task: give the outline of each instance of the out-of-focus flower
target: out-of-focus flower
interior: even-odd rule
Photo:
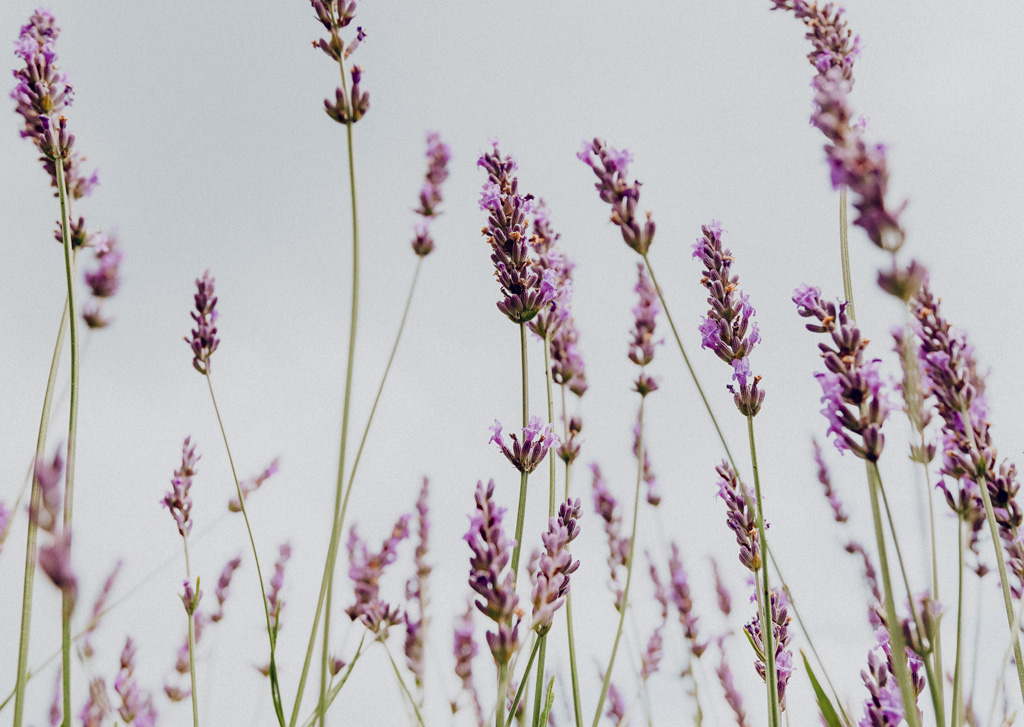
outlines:
[[[724,649],[722,649],[720,661],[715,668],[716,674],[723,689],[725,699],[735,717],[737,727],[750,727],[743,704],[742,696],[736,687],[732,673],[725,659]]]
[[[642,478],[646,486],[646,499],[649,504],[656,507],[661,504],[661,496],[657,484],[657,478],[651,467],[651,464],[648,452],[648,448],[645,443],[643,447],[642,460]],[[633,447],[633,454],[639,459],[641,455],[639,449],[641,434],[641,429],[639,419],[633,429],[634,438]]]
[[[646,680],[653,674],[657,672],[663,655],[663,631],[667,624],[669,608],[669,594],[659,575],[657,567],[648,552],[649,571],[655,593],[655,599],[659,606],[660,616],[649,638],[641,660],[641,679]]]
[[[697,627],[698,618],[694,612],[691,592],[689,587],[687,574],[683,566],[678,545],[674,542],[670,543],[671,553],[669,561],[670,582],[669,593],[672,601],[677,609],[680,622],[684,630],[684,635],[689,643],[691,651],[695,657],[700,658],[708,646],[707,642],[701,643],[698,638]]]
[[[715,582],[717,601],[718,606],[723,615],[727,617],[731,614],[732,604],[732,599],[731,594],[721,577],[716,559],[712,558],[711,561]]]
[[[114,690],[118,696],[120,703],[117,709],[118,714],[125,724],[134,727],[155,727],[157,715],[150,695],[143,693],[134,675],[136,650],[133,640],[129,637],[126,642],[120,658],[120,667],[114,682]]]
[[[101,314],[101,307],[104,301],[114,296],[118,291],[120,284],[119,268],[123,258],[123,254],[117,243],[116,237],[112,235],[103,236],[102,245],[94,246],[97,268],[85,272],[84,279],[90,290],[93,299],[85,304],[82,316],[89,328],[103,328],[111,322]]]
[[[814,456],[817,467],[817,477],[824,490],[825,495],[833,514],[834,521],[838,523],[844,523],[848,521],[848,516],[843,509],[843,505],[836,492],[833,485],[827,464],[825,462],[820,448],[816,439],[812,440]]]
[[[440,136],[437,132],[427,133],[427,151],[428,169],[425,176],[425,181],[419,195],[420,205],[415,211],[423,219],[414,228],[415,233],[412,245],[414,251],[419,257],[424,257],[432,252],[435,246],[429,231],[429,223],[440,214],[436,209],[442,200],[442,185],[449,175],[447,165],[451,156],[450,147],[441,141]]]
[[[462,689],[470,695],[478,727],[484,727],[485,719],[477,690],[473,679],[472,664],[479,650],[475,642],[473,622],[474,605],[471,599],[465,613],[456,620],[454,634],[454,645],[453,652],[456,660],[455,672],[461,683]],[[459,708],[453,701],[452,708],[453,714]]]
[[[569,435],[567,440],[560,443],[557,449],[558,456],[568,465],[571,465],[579,456],[581,444],[576,437],[582,432],[582,421],[580,417],[574,415],[569,418],[568,429]]]
[[[117,578],[123,565],[123,561],[118,560],[104,582],[98,595],[93,604],[90,618],[78,647],[80,658],[89,660],[95,653],[92,643],[91,638],[100,622]]]
[[[88,697],[79,715],[82,727],[100,727],[111,712],[111,707],[108,697],[105,683],[102,678],[96,677],[90,681]]]
[[[603,521],[609,549],[607,563],[610,575],[610,587],[615,594],[615,609],[621,609],[623,597],[623,585],[620,570],[628,565],[631,539],[627,536],[622,535],[622,518],[617,501],[608,488],[599,468],[596,464],[591,464],[593,476],[592,491],[595,511]]]
[[[190,491],[196,471],[196,465],[201,456],[196,453],[196,446],[191,443],[191,438],[186,436],[182,449],[182,464],[174,473],[171,483],[171,489],[160,502],[171,512],[179,532],[184,539],[191,532],[192,524],[191,516],[192,502]]]
[[[243,500],[247,500],[249,495],[257,490],[271,477],[279,471],[279,461],[275,458],[262,472],[254,477],[239,482],[239,488],[241,491]],[[228,508],[231,512],[240,512],[242,508],[237,495],[229,499]]]
[[[284,602],[281,595],[284,582],[285,567],[291,556],[291,546],[287,542],[279,546],[279,553],[274,565],[274,573],[270,580],[270,589],[266,597],[270,620],[271,631],[276,635],[281,626],[280,617]]]
[[[428,500],[429,486],[428,479],[424,478],[416,504],[415,520],[417,535],[417,542],[414,554],[415,574],[407,581],[405,590],[407,602],[404,617],[406,636],[404,643],[404,650],[407,665],[414,675],[417,687],[423,688],[425,667],[424,658],[424,633],[427,627],[426,611],[428,602],[427,584],[432,568],[427,562],[428,547],[430,526]]]
[[[230,586],[234,573],[241,566],[241,556],[236,556],[226,563],[219,577],[216,585],[215,594],[217,601],[217,611],[209,616],[211,622],[218,622],[223,619],[224,614],[223,607],[228,595]]]

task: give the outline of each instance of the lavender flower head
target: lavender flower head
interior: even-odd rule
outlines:
[[[241,566],[241,556],[236,556],[227,562],[222,570],[217,582],[215,592],[217,603],[217,611],[210,615],[210,621],[216,623],[223,619],[224,613],[223,608],[229,593],[230,586],[234,573]]]
[[[279,460],[274,458],[261,473],[249,479],[243,480],[239,482],[239,488],[241,492],[243,501],[246,501],[249,495],[257,490],[268,480],[279,471]],[[229,511],[234,512],[240,512],[243,506],[236,495],[229,500],[228,507]]]
[[[494,483],[492,479],[486,487],[479,481],[475,495],[476,510],[470,519],[470,527],[464,538],[471,550],[469,585],[479,597],[475,602],[476,607],[497,625],[496,631],[486,633],[487,642],[497,665],[507,664],[518,644],[518,630],[520,618],[517,614],[518,599],[514,584],[514,575],[508,567],[515,541],[507,537],[501,526],[506,510],[493,503]]]
[[[198,577],[195,587],[190,580],[183,581],[183,591],[180,597],[187,614],[192,616],[197,610],[203,594],[198,588]]]
[[[625,150],[620,151],[606,145],[604,141],[595,138],[591,141],[584,141],[577,157],[591,168],[599,180],[595,185],[601,199],[612,206],[611,221],[619,227],[626,244],[640,254],[646,256],[655,232],[655,225],[650,212],[646,212],[646,218],[642,224],[637,218],[636,208],[639,200],[641,183],[635,180],[631,183],[627,181],[628,167],[633,160],[631,154]]]
[[[755,574],[762,565],[759,536],[756,517],[751,504],[750,494],[729,463],[724,461],[715,469],[719,476],[718,495],[727,505],[727,525],[734,533],[740,549],[739,559],[742,565]]]
[[[827,464],[825,462],[819,445],[816,439],[812,440],[814,457],[817,467],[817,477],[824,490],[825,495],[832,510],[834,521],[838,523],[844,523],[848,521],[848,516],[843,509],[843,505],[836,492],[833,485]]]
[[[654,588],[655,599],[660,609],[660,617],[649,638],[641,659],[641,680],[645,680],[658,671],[663,654],[663,638],[662,633],[667,623],[669,608],[669,594],[659,575],[657,567],[648,552],[647,557],[649,564],[649,572]]]
[[[879,359],[864,361],[864,350],[868,343],[846,312],[847,305],[822,300],[820,289],[804,285],[794,291],[793,300],[800,316],[817,319],[817,323],[805,324],[808,331],[830,335],[832,346],[824,342],[818,344],[827,371],[814,374],[823,390],[821,401],[826,405],[822,412],[830,423],[828,434],[832,435],[835,445],[841,452],[850,451],[859,457],[876,463],[884,446],[884,436],[881,429],[889,412],[889,405],[882,387]]]
[[[351,23],[355,15],[357,0],[311,0],[311,4],[319,22],[329,34],[329,38],[313,42],[313,47],[321,50],[344,70],[343,64],[367,37],[362,27],[357,27],[356,37],[346,45],[340,36],[340,31]],[[365,115],[369,106],[369,94],[360,90],[361,70],[359,66],[353,65],[350,70],[352,84],[347,93],[345,86],[337,88],[334,103],[327,99],[324,103],[327,114],[338,123],[349,125],[358,121]]]
[[[185,341],[189,344],[194,354],[193,363],[194,368],[202,374],[207,375],[209,371],[210,357],[217,348],[220,342],[217,336],[216,322],[219,316],[219,312],[215,310],[217,299],[214,288],[214,279],[207,269],[202,277],[196,280],[197,291],[194,297],[195,303],[195,310],[191,314],[196,326],[191,332],[191,338],[186,337]]]
[[[557,296],[555,271],[548,269],[540,273],[532,263],[528,216],[533,208],[533,195],[520,195],[517,177],[511,176],[518,166],[512,157],[502,155],[495,140],[492,151],[484,153],[476,164],[486,171],[488,176],[481,195],[480,209],[488,213],[487,224],[482,232],[492,250],[491,259],[495,267],[495,275],[501,287],[503,298],[496,306],[514,323],[529,322]]]
[[[171,489],[160,502],[171,512],[179,532],[184,539],[191,532],[192,526],[191,514],[192,502],[190,491],[196,471],[196,465],[201,456],[197,454],[195,445],[191,443],[191,438],[186,436],[182,449],[182,464],[174,473],[171,483]]]
[[[569,466],[577,459],[580,453],[581,443],[577,438],[582,430],[582,419],[578,416],[570,416],[568,423],[568,437],[565,441],[561,441],[557,449],[558,456]]]
[[[50,535],[50,542],[39,549],[38,558],[39,566],[55,585],[69,597],[72,609],[76,599],[78,586],[77,577],[71,565],[71,532],[58,528],[61,516],[62,490],[59,485],[64,469],[64,462],[58,450],[49,464],[41,459],[37,460],[34,469],[35,484],[39,493],[39,507],[34,509],[30,503],[29,517],[39,528]]]
[[[396,522],[390,535],[384,542],[378,552],[370,552],[365,542],[359,538],[354,526],[351,530],[347,546],[350,562],[349,576],[354,585],[355,603],[345,611],[352,620],[358,620],[371,631],[382,636],[386,634],[387,629],[401,620],[400,610],[397,606],[393,607],[379,597],[379,581],[387,567],[397,560],[397,545],[409,536],[409,522],[412,517],[408,514],[404,514]]]
[[[698,658],[702,655],[708,646],[708,642],[701,643],[698,639],[697,626],[698,617],[694,613],[692,597],[687,574],[683,566],[678,545],[674,542],[670,543],[671,553],[669,561],[669,572],[671,580],[669,588],[670,597],[678,612],[680,623],[683,627],[685,636],[688,642],[693,655]]]
[[[275,636],[280,629],[280,618],[284,603],[281,594],[284,582],[285,567],[291,556],[291,546],[287,542],[279,546],[279,553],[274,565],[274,573],[270,580],[270,589],[266,597],[269,614],[271,630]]]
[[[474,605],[470,599],[465,613],[456,620],[453,641],[453,654],[456,660],[455,673],[460,680],[463,690],[469,694],[474,707],[475,716],[478,727],[483,727],[485,719],[477,690],[474,682],[472,669],[473,661],[478,653],[478,648],[474,638],[474,630],[473,621]],[[452,702],[452,709],[453,713],[458,710],[457,702]]]
[[[571,318],[572,274],[575,264],[566,257],[556,244],[561,235],[552,228],[547,207],[543,200],[538,200],[533,209],[533,227],[534,233],[531,239],[531,246],[536,256],[534,268],[542,277],[553,281],[556,288],[556,295],[528,324],[532,332],[542,339],[549,340],[556,336],[561,326]]]
[[[870,694],[865,702],[864,715],[858,727],[896,727],[904,723],[905,711],[900,689],[893,670],[893,656],[888,630],[880,625],[875,631],[877,645],[868,655],[868,669],[861,672],[861,679]],[[923,663],[917,655],[908,650],[906,656],[909,663],[912,687],[915,692],[915,700],[924,687]]]
[[[120,284],[119,268],[124,255],[117,244],[116,236],[103,236],[102,244],[95,246],[96,269],[85,271],[84,278],[94,299],[86,304],[82,316],[89,328],[103,328],[111,322],[101,314],[101,305],[105,300],[114,296],[118,291]]]
[[[784,594],[777,589],[771,589],[770,596],[772,631],[772,642],[775,647],[775,662],[779,703],[780,709],[784,711],[786,706],[785,696],[787,684],[793,671],[793,658],[789,645],[792,638],[788,628],[791,618],[788,614],[788,603]],[[761,619],[756,617],[743,628],[759,652],[763,653],[764,649]],[[766,666],[760,655],[754,665],[762,680],[766,680]]]
[[[725,659],[724,649],[723,648],[720,661],[715,670],[723,690],[725,699],[735,717],[737,727],[750,727],[743,704],[742,696],[736,687],[732,673]]]
[[[731,614],[732,606],[732,600],[731,593],[721,577],[718,564],[716,560],[712,558],[711,561],[714,577],[717,601],[718,606],[723,615],[727,617]]]
[[[117,709],[118,714],[125,724],[135,727],[155,727],[157,715],[150,696],[143,693],[134,675],[136,649],[133,641],[129,636],[120,657],[120,668],[114,682],[114,691],[118,695],[120,703]]]
[[[407,665],[414,675],[418,687],[422,689],[425,669],[424,658],[424,634],[427,624],[426,610],[428,601],[427,585],[432,569],[427,560],[430,525],[428,501],[429,487],[428,479],[424,477],[416,505],[415,521],[418,539],[414,553],[415,574],[406,582],[405,594],[408,604],[405,610],[404,619],[406,630],[404,649]],[[411,607],[415,603],[417,613],[412,613]]]
[[[572,558],[567,547],[579,534],[578,520],[582,514],[579,498],[567,500],[559,506],[558,517],[550,519],[548,531],[541,536],[545,551],[540,555],[533,591],[533,615],[532,628],[537,630],[538,635],[544,635],[550,630],[556,611],[561,607],[570,589],[570,577],[579,567],[579,561]]]
[[[591,468],[593,474],[592,493],[595,511],[604,522],[604,528],[608,544],[609,554],[607,561],[610,575],[610,586],[616,596],[615,603],[616,609],[621,609],[623,598],[623,586],[619,571],[628,564],[631,538],[622,534],[622,516],[616,499],[609,490],[598,465],[592,463]]]
[[[761,376],[752,376],[748,357],[760,339],[758,324],[752,320],[756,312],[745,293],[738,292],[738,276],[732,273],[731,268],[734,259],[731,251],[723,247],[721,238],[723,231],[719,223],[714,221],[702,227],[702,235],[693,246],[693,257],[700,260],[705,268],[700,282],[708,291],[709,313],[701,319],[702,348],[711,350],[722,360],[733,367],[733,379],[739,387],[738,392],[730,385],[737,408],[746,416],[755,416],[760,410],[765,394],[758,386]]]
[[[642,457],[642,478],[646,487],[646,501],[651,505],[655,507],[659,506],[661,502],[661,496],[657,482],[657,478],[652,468],[649,456],[648,447],[644,443]],[[641,440],[641,426],[638,416],[638,421],[634,424],[633,431],[634,439],[632,448],[634,456],[640,459],[641,455],[639,451]]]
[[[123,566],[123,561],[118,560],[104,582],[92,606],[90,619],[87,624],[85,631],[79,643],[78,649],[79,657],[84,660],[90,659],[94,656],[95,652],[91,639],[100,622],[117,578]]]
[[[654,340],[657,313],[661,311],[656,291],[646,271],[645,264],[641,262],[637,264],[638,274],[638,281],[633,290],[638,293],[639,303],[633,308],[634,318],[634,328],[631,334],[630,348],[628,356],[631,361],[641,367],[641,372],[635,384],[635,389],[642,397],[656,390],[658,386],[656,380],[646,374],[644,369],[653,359],[656,345],[663,342]]]
[[[509,435],[512,440],[512,448],[506,444],[502,436],[502,425],[497,419],[490,429],[492,436],[489,442],[497,444],[504,455],[521,473],[531,474],[544,459],[550,447],[558,445],[559,439],[557,434],[553,432],[551,424],[545,424],[538,416],[533,416],[522,432],[521,439],[513,432]]]
[[[423,219],[414,226],[415,235],[412,244],[414,252],[420,257],[425,257],[433,251],[435,244],[429,232],[429,223],[440,214],[436,209],[442,200],[442,185],[449,175],[447,167],[451,154],[450,147],[441,141],[440,136],[437,132],[427,133],[427,150],[428,168],[423,186],[419,195],[420,207],[414,211]]]

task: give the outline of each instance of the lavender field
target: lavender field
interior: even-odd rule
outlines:
[[[10,39],[7,119],[0,135],[0,311],[0,725],[421,725],[991,726],[1024,724],[1024,528],[1016,466],[1024,455],[1019,335],[1024,93],[1021,5],[860,1],[840,6],[803,0],[383,4],[372,0],[215,4],[55,3],[44,8],[10,1],[0,6],[0,36]]]

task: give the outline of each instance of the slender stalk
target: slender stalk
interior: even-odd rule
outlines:
[[[769,725],[780,725],[780,715],[774,641],[774,624],[771,617],[771,609],[768,558],[762,557],[762,574],[761,579],[763,608],[762,613],[762,632],[766,670],[766,679],[769,717]],[[766,529],[764,523],[762,500],[753,423],[753,416],[747,414],[747,426],[755,490],[757,528],[762,549],[766,548]]]
[[[194,611],[191,604],[187,607],[188,625],[188,637],[189,659],[191,690],[190,694],[191,698],[193,717],[193,727],[199,727],[198,702],[196,683],[195,654],[196,647],[195,642],[195,630]],[[187,581],[191,584],[191,573],[187,540],[187,536],[183,536],[183,542],[185,558]],[[196,593],[199,594],[199,585],[197,581],[196,586]]]
[[[332,686],[327,696],[327,701],[325,708],[330,706],[334,701],[347,681],[355,665],[358,661],[362,653],[363,646],[367,632],[364,632],[352,660],[339,683]],[[303,723],[302,727],[311,727],[314,723],[319,714],[319,708],[318,706]]]
[[[733,457],[708,400],[686,353],[682,342],[670,313],[669,308],[658,283],[652,266],[647,255],[642,255],[652,282],[656,290],[663,309],[686,366],[695,385],[711,421],[720,440],[727,457],[734,470],[738,470]]]
[[[280,725],[284,727],[285,721],[276,664],[276,634],[271,625],[265,587],[254,537],[245,504],[245,498],[241,490],[239,480],[212,384],[209,363],[207,361],[207,368],[205,376],[218,423],[229,461],[238,499],[250,542],[260,586],[270,649],[270,667],[269,672],[274,709]]]
[[[581,703],[575,645],[572,605],[572,592],[567,593],[566,602],[567,635],[568,641],[574,717],[576,727],[583,727],[583,719]],[[563,382],[560,387],[562,408],[563,426],[565,441],[569,439],[568,422],[568,413],[566,403],[566,386]],[[570,474],[571,464],[567,462],[565,469],[565,499],[568,500],[570,495]]]
[[[387,654],[390,662],[402,691],[412,707],[420,727],[425,727],[423,718],[415,699],[408,687],[393,657],[385,639],[378,638],[379,643],[381,643]]]
[[[1005,672],[1013,650],[1013,645],[1017,643],[1017,634],[1024,615],[1024,599],[1021,599],[1021,603],[1016,613],[1014,622],[1011,625],[1011,642],[1007,647],[1002,658],[998,672],[998,677],[993,692],[993,698],[987,724],[991,726],[993,721],[997,703],[1000,695],[1003,691]],[[979,578],[979,584],[984,582]]]
[[[965,570],[964,523],[962,518],[958,518],[958,596],[956,642],[955,662],[954,666],[951,727],[959,727],[963,724],[961,698],[963,687],[962,662],[962,643],[964,580]]]
[[[910,681],[906,657],[906,647],[895,604],[891,580],[879,499],[880,483],[880,475],[876,464],[871,462],[866,463],[874,526],[883,582],[887,624],[891,645],[893,669],[899,686],[904,706],[905,716],[909,727],[921,727],[916,702],[916,696]]]
[[[642,396],[639,415],[639,429],[637,438],[638,468],[634,499],[634,508],[627,569],[627,574],[620,611],[620,616],[611,654],[605,671],[600,695],[593,719],[593,727],[598,727],[610,684],[615,661],[622,634],[626,614],[629,604],[629,594],[633,570],[639,507],[639,497],[643,473],[643,451],[644,411],[645,397]]]
[[[67,289],[67,303],[70,340],[70,409],[65,477],[65,485],[63,515],[63,534],[70,542],[72,523],[78,408],[79,354],[79,345],[77,311],[75,291],[75,268],[73,259],[72,242],[69,220],[69,204],[63,159],[58,155],[56,165]],[[71,727],[71,678],[70,673],[71,651],[71,630],[70,623],[73,607],[72,594],[65,589],[62,593],[62,655],[63,723],[64,727]]]
[[[504,721],[503,717],[504,711],[504,706],[507,696],[507,692],[509,676],[509,667],[507,662],[499,665],[498,674],[498,683],[495,710],[495,727],[504,727]]]
[[[26,686],[28,679],[28,652],[30,636],[33,593],[37,554],[36,544],[38,527],[31,519],[28,524],[19,646],[15,688],[14,727],[21,727],[23,719]],[[52,403],[65,335],[68,323],[68,305],[65,301],[50,367],[37,437],[35,455],[31,472],[31,507],[36,511],[40,506],[40,493],[35,478],[35,468],[44,456]]]
[[[504,723],[504,727],[510,727],[515,715],[518,706],[524,695],[528,690],[529,675],[538,652],[543,650],[544,638],[536,639],[529,658],[519,687],[515,696],[507,719]],[[503,707],[496,710],[498,714],[499,721],[503,712]],[[535,720],[539,718],[539,710],[535,715]]]
[[[840,233],[840,248],[844,295],[848,305],[848,310],[851,320],[855,320],[853,292],[852,277],[849,254],[847,214],[847,189],[844,185],[840,191],[839,229]]]
[[[528,477],[527,472],[521,472],[520,489],[515,536],[516,542],[513,552],[511,564],[514,580],[514,585],[517,580],[519,563],[521,550],[522,536],[525,514]],[[527,345],[526,327],[525,323],[520,323],[522,387],[522,412],[523,428],[527,427],[529,420],[529,399]]]

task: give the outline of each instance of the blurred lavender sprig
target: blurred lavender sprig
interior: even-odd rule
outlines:
[[[679,547],[675,542],[670,542],[671,553],[669,563],[670,584],[669,589],[670,597],[678,612],[678,616],[691,652],[695,658],[700,658],[708,646],[708,642],[699,642],[697,627],[698,618],[694,611],[692,596],[687,573],[683,565]]]
[[[93,329],[106,327],[112,321],[102,314],[102,307],[105,301],[117,294],[120,286],[120,267],[123,257],[123,253],[118,244],[116,236],[111,235],[103,235],[101,244],[93,245],[97,267],[84,273],[84,279],[90,290],[93,300],[85,304],[82,315],[88,327]]]
[[[409,536],[410,514],[404,514],[396,522],[389,537],[384,541],[380,550],[371,553],[366,543],[357,535],[355,526],[351,527],[347,547],[350,561],[349,578],[353,582],[355,603],[345,611],[353,621],[358,620],[369,630],[382,638],[386,637],[388,627],[401,622],[401,612],[398,606],[392,606],[380,598],[379,581],[387,567],[397,560],[397,545]]]
[[[223,608],[228,596],[231,583],[234,573],[241,566],[241,556],[236,556],[227,562],[218,578],[215,591],[215,595],[217,602],[217,611],[209,616],[211,622],[216,623],[223,619],[224,615]]]
[[[425,181],[419,195],[420,205],[415,211],[422,219],[414,228],[415,235],[412,244],[414,252],[421,258],[428,255],[434,250],[435,244],[429,232],[429,225],[440,213],[437,208],[443,200],[442,186],[449,174],[447,167],[451,157],[451,150],[448,144],[442,142],[437,132],[429,132],[427,136],[427,153],[428,167],[425,177]]]
[[[772,626],[772,637],[771,642],[775,649],[775,662],[779,707],[783,712],[786,707],[786,688],[793,669],[792,653],[789,647],[792,638],[788,628],[791,618],[788,613],[788,601],[783,593],[777,589],[772,589],[770,593],[770,618]],[[762,680],[766,679],[766,668],[763,657],[764,643],[760,617],[756,617],[743,628],[759,652],[755,665],[756,669]]]
[[[116,711],[126,726],[131,725],[135,727],[156,727],[157,713],[153,705],[151,695],[143,693],[134,675],[136,650],[133,640],[128,637],[120,657],[120,667],[113,685],[120,703]]]
[[[279,471],[279,460],[275,458],[268,465],[261,473],[249,479],[242,480],[238,483],[241,494],[242,500],[246,500],[251,493],[257,490],[269,479]],[[228,508],[230,512],[240,512],[242,508],[241,503],[237,494],[229,499]]]
[[[274,572],[270,580],[270,589],[266,597],[267,609],[269,613],[270,627],[276,642],[276,635],[282,626],[280,618],[284,603],[282,596],[282,591],[284,583],[285,568],[292,555],[291,544],[286,542],[280,545],[278,551],[278,557],[274,565]]]
[[[568,546],[580,534],[578,519],[583,515],[579,498],[567,500],[559,506],[558,517],[550,519],[548,531],[541,536],[545,551],[540,554],[532,597],[533,607],[532,627],[542,636],[550,630],[556,612],[563,604],[570,590],[570,577],[579,567],[580,563],[569,554]]]
[[[630,537],[622,535],[622,517],[617,500],[610,491],[598,465],[592,463],[591,468],[593,476],[592,493],[595,510],[598,516],[603,520],[609,551],[607,562],[610,575],[610,587],[615,594],[615,606],[617,610],[622,608],[623,590],[620,568],[624,568],[628,564],[630,547]]]
[[[828,467],[825,461],[819,445],[816,438],[812,440],[814,458],[817,468],[817,477],[819,482],[822,486],[826,497],[833,514],[833,520],[838,523],[844,523],[848,521],[848,516],[843,508],[843,504],[835,490]]]
[[[473,677],[473,661],[479,651],[475,642],[473,621],[474,603],[470,600],[465,613],[456,620],[454,632],[454,643],[453,652],[456,660],[455,673],[460,680],[463,691],[469,695],[474,708],[477,726],[482,727],[486,724],[482,707]],[[457,703],[453,703],[452,708],[453,713],[458,710]]]
[[[38,550],[38,565],[55,586],[60,589],[67,599],[69,607],[73,610],[78,590],[78,580],[71,563],[71,532],[60,527],[61,508],[63,497],[60,485],[64,470],[64,461],[58,448],[50,462],[37,461],[34,471],[36,485],[39,489],[39,508],[34,510],[30,505],[29,516],[34,525],[50,535],[48,543]]]
[[[654,596],[659,608],[659,617],[655,624],[641,658],[641,680],[645,680],[658,671],[663,654],[663,631],[667,624],[669,609],[669,593],[660,576],[656,565],[648,552],[647,557],[649,564],[649,572],[654,588]]]
[[[182,462],[180,467],[175,470],[171,483],[171,488],[161,501],[162,505],[168,509],[175,521],[179,534],[186,539],[192,528],[191,512],[192,508],[192,500],[190,492],[196,470],[196,465],[201,456],[196,453],[196,445],[191,442],[191,437],[185,437],[182,449]]]
[[[744,707],[741,693],[737,689],[732,673],[726,661],[724,649],[720,643],[720,649],[721,653],[719,662],[715,669],[716,674],[723,689],[725,699],[734,715],[737,727],[750,727]]]
[[[92,606],[91,615],[79,644],[79,654],[81,659],[90,659],[95,653],[91,638],[99,624],[103,614],[117,578],[123,566],[123,560],[118,560],[104,582],[99,593]]]
[[[404,651],[407,665],[414,675],[416,686],[422,691],[425,671],[424,654],[425,633],[428,623],[426,612],[428,601],[427,583],[433,567],[426,560],[429,549],[429,538],[430,526],[428,500],[429,482],[424,478],[415,507],[415,521],[417,541],[414,553],[415,574],[406,582],[405,592],[407,603],[404,614],[406,633],[404,644]]]
[[[643,445],[642,478],[646,487],[646,501],[651,505],[657,507],[661,502],[661,495],[657,483],[657,477],[653,471],[650,460],[648,446]],[[639,421],[634,425],[633,432],[634,436],[633,447],[633,455],[639,458],[640,454],[638,450],[640,443],[640,423]]]

